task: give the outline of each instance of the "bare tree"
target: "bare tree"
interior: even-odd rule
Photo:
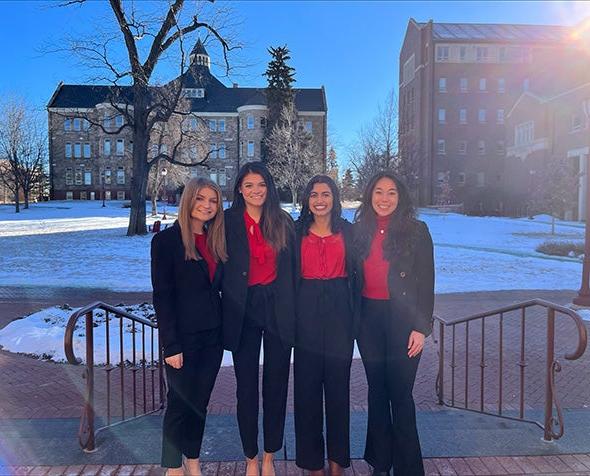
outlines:
[[[321,163],[318,159],[318,155],[312,135],[306,131],[298,124],[296,111],[292,102],[284,106],[280,117],[265,140],[265,144],[271,158],[268,163],[269,170],[276,179],[278,185],[287,187],[291,193],[293,206],[298,202],[298,193],[311,177],[321,171]]]
[[[151,199],[151,215],[155,217],[158,213],[157,206],[157,200],[164,187],[179,186],[187,182],[191,175],[189,168],[168,163],[166,160],[159,160],[151,169],[149,175],[147,191]]]
[[[149,5],[138,2],[118,0],[109,0],[110,7],[119,30],[118,36],[105,36],[97,40],[96,36],[86,41],[76,39],[71,42],[69,49],[77,54],[89,66],[106,72],[106,76],[98,78],[112,82],[110,104],[114,112],[125,117],[124,123],[115,130],[108,130],[98,121],[91,126],[98,127],[107,135],[130,131],[133,143],[132,157],[131,206],[127,235],[146,234],[146,193],[150,168],[162,160],[178,165],[195,166],[205,163],[212,151],[193,157],[185,151],[199,147],[190,141],[190,130],[174,127],[190,116],[190,101],[183,97],[183,82],[185,78],[186,53],[185,48],[187,36],[199,29],[216,40],[221,47],[226,70],[229,70],[228,52],[234,48],[224,35],[221,27],[215,24],[220,11],[210,11],[210,20],[203,20],[208,8],[205,2],[189,2],[185,0],[176,0]],[[175,53],[179,58],[179,76],[174,80],[162,85],[155,84],[155,70],[160,61],[167,59],[166,55]],[[148,153],[153,128],[169,123],[168,145],[150,158]],[[120,46],[122,41],[127,57],[118,61],[113,53],[114,46]],[[67,0],[62,5],[84,4],[88,0]],[[127,89],[120,87],[122,80],[132,83]],[[160,13],[154,13],[154,8],[164,8]],[[191,160],[183,160],[183,156]]]
[[[24,201],[24,209],[29,208],[31,194],[41,186],[45,176],[44,171],[47,162],[46,145],[46,138],[40,126],[38,116],[27,106],[23,100],[11,97],[0,105],[0,156],[5,157],[0,168],[0,181],[13,193],[16,213],[20,212],[20,199],[22,194]]]

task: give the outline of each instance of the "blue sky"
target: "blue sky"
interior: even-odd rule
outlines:
[[[409,17],[419,21],[501,23],[572,24],[590,15],[590,3],[578,2],[375,2],[333,1],[247,1],[217,2],[220,7],[230,7],[239,23],[233,30],[245,47],[235,55],[234,62],[240,66],[233,77],[224,79],[229,86],[233,80],[244,86],[264,86],[263,74],[268,60],[267,47],[287,44],[290,49],[298,87],[317,87],[324,85],[327,91],[329,126],[334,135],[340,162],[346,163],[348,146],[354,139],[359,128],[374,116],[378,104],[397,83],[399,52]],[[55,3],[22,0],[0,2],[0,38],[2,65],[0,77],[0,95],[16,94],[24,97],[36,107],[42,110],[59,82],[84,83],[93,75],[68,54],[44,53],[48,44],[58,45],[65,36],[90,35],[99,25],[114,21],[106,2],[96,0],[81,6],[58,8]],[[163,79],[174,77],[173,71],[164,67],[157,71]],[[143,0],[135,0],[138,6],[155,8],[159,4]]]

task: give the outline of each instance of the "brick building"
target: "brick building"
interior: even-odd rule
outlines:
[[[117,131],[123,124],[124,118],[111,104],[113,95],[111,87],[95,85],[67,85],[60,83],[48,103],[50,182],[52,199],[100,199],[103,192],[106,199],[128,200],[130,191],[132,140],[131,132],[127,127],[119,134],[105,133],[98,124],[108,131]],[[244,161],[260,160],[267,113],[265,88],[227,87],[210,72],[210,57],[199,39],[190,56],[191,63],[186,73],[175,81],[181,81],[184,96],[190,103],[190,115],[185,121],[191,128],[193,123],[206,130],[199,148],[211,151],[206,167],[196,167],[193,174],[208,176],[219,184],[227,197],[230,193],[237,170]],[[312,89],[295,89],[295,101],[300,123],[314,138],[319,161],[325,164],[327,135],[327,105],[324,87]],[[131,88],[123,86],[117,89],[118,99],[123,102],[130,97]],[[153,144],[149,153],[157,153],[158,145]]]
[[[421,205],[436,204],[445,180],[450,185],[452,202],[463,203],[466,213],[510,213],[511,197],[506,188],[507,162],[506,147],[512,132],[506,128],[506,116],[523,93],[551,82],[553,74],[567,65],[577,71],[588,70],[588,57],[582,41],[572,38],[572,28],[563,26],[494,24],[436,23],[432,21],[422,24],[410,18],[400,55],[399,74],[399,140],[401,155],[413,159],[420,184],[417,194]],[[562,90],[567,86],[558,83],[553,86]],[[567,74],[559,80],[568,81]]]

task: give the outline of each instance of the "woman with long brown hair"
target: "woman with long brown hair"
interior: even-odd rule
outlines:
[[[151,271],[153,290],[153,299],[159,330],[159,338],[166,364],[167,406],[163,422],[163,437],[161,465],[167,469],[167,475],[201,475],[199,458],[204,429],[208,403],[221,363],[223,353],[221,330],[221,305],[219,293],[221,276],[221,264],[227,260],[221,190],[218,185],[207,179],[193,178],[186,185],[180,200],[178,219],[173,226],[155,235],[151,247]]]
[[[406,185],[394,174],[386,171],[374,175],[365,187],[361,204],[355,216],[355,244],[359,261],[360,320],[357,341],[368,380],[368,426],[364,459],[374,468],[373,475],[388,476],[392,467],[395,474],[415,476],[424,474],[421,451],[416,424],[415,408],[412,391],[425,337],[431,333],[434,298],[434,268],[432,239],[425,223],[417,219]]]
[[[274,476],[273,454],[283,446],[284,429],[291,349],[294,342],[295,328],[294,295],[294,229],[291,217],[281,209],[277,191],[272,176],[262,162],[251,162],[242,166],[236,179],[232,207],[225,212],[226,226],[226,239],[229,258],[225,266],[222,290],[224,347],[233,352],[234,367],[237,384],[237,418],[244,453],[246,457],[246,476],[258,475],[259,360],[262,340],[264,354],[262,391],[263,411],[264,452],[262,462],[262,476]]]

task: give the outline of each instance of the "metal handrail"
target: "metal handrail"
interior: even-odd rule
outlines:
[[[547,441],[559,439],[564,434],[564,425],[561,407],[557,397],[555,377],[557,372],[561,372],[561,364],[555,358],[555,313],[565,314],[573,320],[576,327],[578,339],[575,351],[563,354],[566,360],[578,360],[585,352],[588,341],[587,329],[580,315],[569,308],[540,299],[530,300],[475,314],[466,317],[450,319],[435,315],[434,319],[439,322],[439,367],[436,382],[436,388],[439,404],[503,418],[533,423],[544,430],[544,437]],[[546,361],[545,384],[545,413],[544,424],[524,418],[524,384],[526,363],[525,352],[525,328],[526,308],[539,306],[547,309]],[[520,368],[520,411],[518,417],[503,415],[503,329],[504,313],[521,310],[520,360],[517,364]],[[499,365],[499,393],[497,413],[484,410],[484,373],[487,366],[485,359],[485,321],[497,316],[499,323],[499,347],[498,351]],[[480,409],[469,408],[468,392],[469,388],[469,332],[470,324],[475,325],[475,321],[481,322],[480,379]],[[455,359],[456,327],[462,323],[465,327],[465,407],[455,406],[455,370],[458,366]],[[446,402],[444,396],[445,358],[445,330],[448,326],[452,329],[451,388],[451,403]],[[557,417],[552,414],[555,406]],[[554,426],[558,426],[558,430],[554,432]]]
[[[64,349],[68,363],[78,365],[82,362],[74,354],[73,338],[77,322],[83,316],[85,317],[86,341],[86,365],[83,376],[86,381],[85,401],[79,428],[79,442],[84,451],[90,452],[95,450],[95,437],[97,433],[109,427],[153,413],[160,410],[164,407],[164,386],[161,348],[154,351],[154,333],[157,329],[157,325],[149,320],[102,302],[94,302],[75,311],[70,317],[67,324],[64,339]],[[106,365],[103,367],[107,376],[107,424],[95,430],[94,383],[94,316],[95,310],[105,310],[106,342]],[[123,319],[129,319],[131,323],[133,354],[130,364],[132,374],[133,390],[133,417],[125,419],[125,368],[129,366],[124,358]],[[116,367],[120,367],[121,415],[121,421],[111,423],[111,373]],[[109,314],[120,319],[119,332],[119,362],[116,366],[111,365]],[[149,370],[151,374],[152,411],[148,411],[147,392],[147,379],[145,329],[150,327],[151,339],[151,362]],[[143,413],[138,415],[137,408],[137,382],[136,373],[142,369],[143,385]],[[141,325],[141,349],[142,357],[138,367],[136,357],[136,325]],[[160,402],[156,408],[154,372],[159,372],[159,392]]]

